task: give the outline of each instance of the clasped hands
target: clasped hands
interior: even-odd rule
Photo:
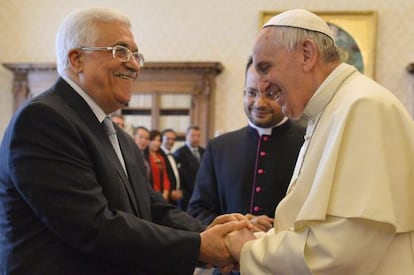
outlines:
[[[253,232],[262,231],[267,231],[272,225],[272,219],[266,216],[254,216],[249,214],[245,216],[241,214],[235,213],[233,214],[226,214],[216,217],[214,221],[209,225],[205,231],[200,234],[201,238],[201,243],[199,260],[212,266],[220,267],[222,273],[226,274],[234,269],[238,269],[238,263],[240,259],[241,250],[245,242],[256,239]]]

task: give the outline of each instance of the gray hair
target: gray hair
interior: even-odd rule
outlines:
[[[270,28],[271,34],[274,38],[275,46],[280,46],[286,48],[288,52],[292,51],[298,45],[306,39],[309,39],[313,41],[320,52],[322,57],[325,62],[332,62],[340,60],[339,50],[334,41],[328,36],[322,33],[303,29],[294,27],[282,26],[272,27],[274,26],[269,26],[265,28]]]
[[[57,61],[57,70],[60,75],[64,75],[69,63],[68,56],[69,51],[73,49],[82,47],[93,46],[97,40],[99,35],[96,31],[97,23],[104,22],[120,22],[130,29],[131,25],[129,18],[116,10],[105,8],[89,8],[75,11],[71,13],[65,18],[58,31],[55,44]]]

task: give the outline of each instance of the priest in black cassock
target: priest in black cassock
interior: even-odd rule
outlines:
[[[244,109],[248,119],[248,125],[238,130],[221,135],[209,141],[197,176],[193,194],[188,207],[187,212],[207,225],[219,214],[238,212],[247,215],[258,227],[265,231],[272,227],[275,209],[279,202],[285,195],[291,178],[298,154],[304,140],[305,128],[284,116],[279,105],[276,101],[278,95],[277,91],[270,91],[266,82],[259,83],[259,78],[250,58],[246,68],[246,80],[244,94]]]

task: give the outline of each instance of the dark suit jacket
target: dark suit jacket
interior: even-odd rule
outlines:
[[[220,136],[209,141],[201,166],[198,172],[193,194],[187,212],[201,220],[205,224],[209,224],[216,216],[226,213],[238,212],[243,214],[250,213],[257,215],[265,214],[270,217],[274,217],[275,208],[286,193],[299,151],[304,140],[304,128],[296,125],[291,120],[273,129],[271,135],[266,137],[258,135],[257,130],[249,126]]]
[[[200,238],[198,233],[188,231],[201,231],[200,223],[166,202],[159,193],[152,190],[146,179],[141,153],[132,139],[121,128],[116,129],[128,173],[127,177],[103,128],[87,104],[63,79],[59,79],[52,89],[34,99],[16,113],[6,131],[0,149],[0,274],[7,274],[162,274],[192,274],[199,252]]]
[[[193,192],[196,177],[200,164],[193,154],[188,146],[184,145],[176,150],[174,153],[174,156],[176,159],[180,176],[181,188],[183,192],[183,198],[181,201],[181,205],[180,207],[184,210],[186,210],[189,201]],[[199,146],[199,150],[200,156],[202,161],[205,149]]]

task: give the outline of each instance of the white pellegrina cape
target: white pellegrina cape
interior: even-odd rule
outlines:
[[[301,150],[287,195],[280,203],[276,211],[275,228],[257,240],[248,242],[243,248],[240,262],[242,274],[279,274],[288,275],[321,274],[383,275],[396,274],[402,275],[414,273],[414,123],[404,106],[388,91],[369,78],[356,71],[354,67],[342,63],[328,76],[305,107],[304,114],[309,120],[304,144]]]

